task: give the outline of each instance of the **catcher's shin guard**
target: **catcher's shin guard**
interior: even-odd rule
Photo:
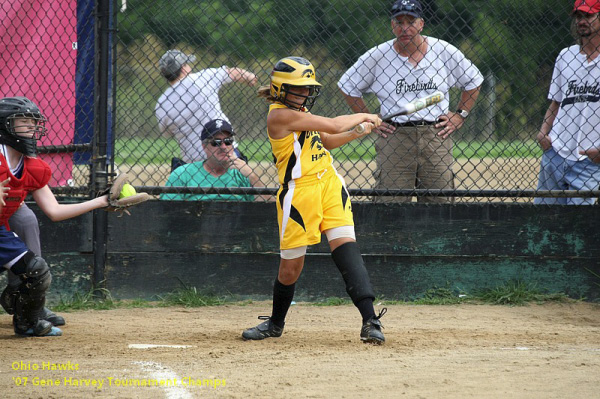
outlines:
[[[7,314],[12,315],[14,314],[15,305],[18,294],[19,286],[14,286],[8,285],[4,290],[0,296],[0,304]]]
[[[18,289],[17,297],[14,303],[14,313],[13,322],[17,333],[33,329],[33,335],[47,335],[48,331],[46,323],[38,323],[41,319],[45,303],[45,299],[46,293],[49,288],[52,279],[49,267],[43,258],[37,256],[31,252],[29,252],[10,268],[20,278],[22,282]],[[51,329],[52,324],[48,323]]]
[[[348,242],[336,248],[332,253],[333,260],[341,273],[346,285],[346,290],[355,305],[361,300],[366,298],[375,299],[375,295],[372,288],[369,277],[362,258],[357,242]]]
[[[0,297],[0,304],[9,315],[13,315],[15,311],[16,301],[18,297],[19,291],[19,286],[14,286],[8,285],[2,293]],[[52,323],[53,326],[61,326],[66,324],[64,317],[56,314],[49,309],[44,307],[41,313],[40,318]]]

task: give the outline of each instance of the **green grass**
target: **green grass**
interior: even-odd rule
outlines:
[[[436,287],[430,289],[426,291],[422,298],[415,299],[414,304],[431,305],[451,305],[465,302],[467,295],[455,293],[454,291],[446,287]]]
[[[64,312],[86,310],[107,310],[121,308],[148,308],[157,306],[156,302],[141,299],[125,300],[117,300],[113,299],[109,291],[105,289],[93,289],[86,293],[76,292],[70,297],[61,297],[57,304],[52,305],[52,309],[57,312]]]
[[[105,289],[92,289],[86,293],[76,292],[70,297],[61,297],[58,303],[52,306],[53,311],[63,312],[85,310],[107,310],[121,308],[140,308],[163,307],[176,306],[193,307],[222,305],[229,301],[233,303],[233,299],[228,299],[224,297],[219,297],[210,293],[202,292],[181,282],[183,286],[164,296],[159,296],[157,301],[149,301],[141,298],[130,300],[117,300],[113,299],[109,291]]]
[[[461,290],[453,289],[448,286],[430,288],[422,295],[411,300],[392,300],[379,297],[375,300],[375,305],[453,305],[466,303],[475,304],[486,304],[516,306],[522,306],[531,303],[563,302],[574,301],[563,293],[545,293],[534,284],[530,284],[519,280],[506,282],[494,288],[477,290],[472,293],[466,293]],[[233,295],[217,295],[205,290],[200,290],[181,282],[181,286],[165,296],[160,296],[154,301],[148,301],[143,299],[127,300],[114,300],[108,291],[103,289],[82,293],[77,292],[68,298],[61,298],[57,304],[51,306],[54,311],[63,312],[86,310],[107,310],[121,308],[141,308],[178,306],[189,307],[218,306],[228,304],[233,304],[244,306],[254,302],[249,300],[239,302]],[[343,306],[352,304],[349,298],[330,297],[320,301],[308,303],[313,306]]]
[[[181,287],[163,297],[159,297],[161,301],[159,306],[166,306],[164,307],[173,306],[194,307],[215,306],[222,305],[228,302],[227,298],[222,296],[218,296],[210,292],[206,292],[197,290],[196,287],[184,285]]]
[[[410,301],[386,300],[380,299],[377,301],[386,304],[444,305],[451,305],[464,303],[518,306],[526,305],[530,303],[563,302],[571,300],[565,293],[545,293],[538,288],[536,284],[528,283],[518,280],[510,280],[496,287],[476,290],[471,293],[467,293],[461,290],[456,289],[452,289],[447,285],[444,287],[435,287],[428,290],[421,296]]]
[[[335,297],[330,297],[320,301],[312,303],[311,304],[315,306],[336,306],[349,305],[353,303],[350,299]]]
[[[97,290],[93,289],[85,293],[76,292],[70,297],[65,297],[61,296],[59,303],[53,306],[53,310],[58,312],[82,310],[104,310],[113,309],[119,307],[119,301],[113,300],[108,290],[101,289]]]
[[[180,154],[179,146],[174,138],[142,138],[134,137],[130,138],[117,140],[116,145],[115,160],[117,165],[126,164],[170,164],[172,157]],[[507,141],[489,142],[463,141],[455,143],[453,152],[456,159],[477,159],[489,157],[494,158],[536,158],[541,156],[541,150],[534,140],[511,142]],[[339,161],[348,160],[372,160],[375,156],[375,150],[372,137],[354,141],[342,147],[331,151],[334,158]],[[248,158],[254,161],[272,161],[272,155],[270,145],[267,139],[255,139],[253,140],[240,140],[239,148]]]
[[[539,290],[535,284],[529,284],[519,280],[507,282],[500,286],[493,288],[479,291],[476,298],[485,303],[504,305],[524,305],[531,302],[543,303],[546,302],[564,301],[569,298],[563,293],[544,293]]]
[[[117,140],[115,144],[115,161],[117,165],[126,164],[170,164],[173,156],[179,157],[180,150],[176,139],[161,138],[152,139],[132,138]]]
[[[179,287],[170,293],[164,296],[159,296],[160,301],[159,306],[175,306],[194,307],[213,306],[222,305],[229,301],[229,302],[233,301],[223,296],[218,296],[207,290],[198,291],[196,287],[186,284],[185,282],[178,278],[181,287]]]

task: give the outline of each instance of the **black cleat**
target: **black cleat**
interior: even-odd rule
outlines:
[[[374,316],[365,322],[364,321],[363,325],[361,329],[360,338],[364,343],[368,343],[380,345],[385,342],[385,338],[383,333],[381,330],[383,327],[379,319],[387,312],[387,308],[383,308],[380,312],[378,316]]]
[[[49,322],[54,326],[62,326],[66,324],[65,320],[63,317],[56,314],[49,309],[45,307],[42,311],[41,316],[40,318],[45,320]]]
[[[42,319],[40,319],[32,326],[26,326],[16,322],[16,320],[13,320],[14,330],[17,335],[31,337],[56,336],[62,335],[62,331],[58,328],[53,326],[52,323]]]
[[[283,327],[279,327],[274,324],[269,316],[259,316],[258,319],[263,320],[267,320],[255,327],[250,328],[243,331],[242,336],[243,340],[260,340],[271,337],[280,337],[283,331]]]

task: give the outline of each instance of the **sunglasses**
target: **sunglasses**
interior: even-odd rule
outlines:
[[[215,139],[208,142],[214,147],[220,147],[223,143],[227,146],[231,146],[234,142],[234,139],[232,138],[227,138],[223,139]]]

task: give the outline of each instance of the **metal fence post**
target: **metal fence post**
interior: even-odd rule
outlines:
[[[112,66],[110,46],[111,30],[110,0],[98,0],[96,6],[96,27],[95,31],[96,39],[95,104],[95,131],[93,144],[92,175],[92,190],[96,193],[105,190],[108,184],[109,166],[113,161],[107,156],[109,120],[109,104],[112,100],[111,87],[111,70]],[[103,210],[95,210],[93,214],[93,238],[94,266],[92,283],[95,290],[103,288],[105,277],[104,273],[107,256],[108,226],[108,214]]]

